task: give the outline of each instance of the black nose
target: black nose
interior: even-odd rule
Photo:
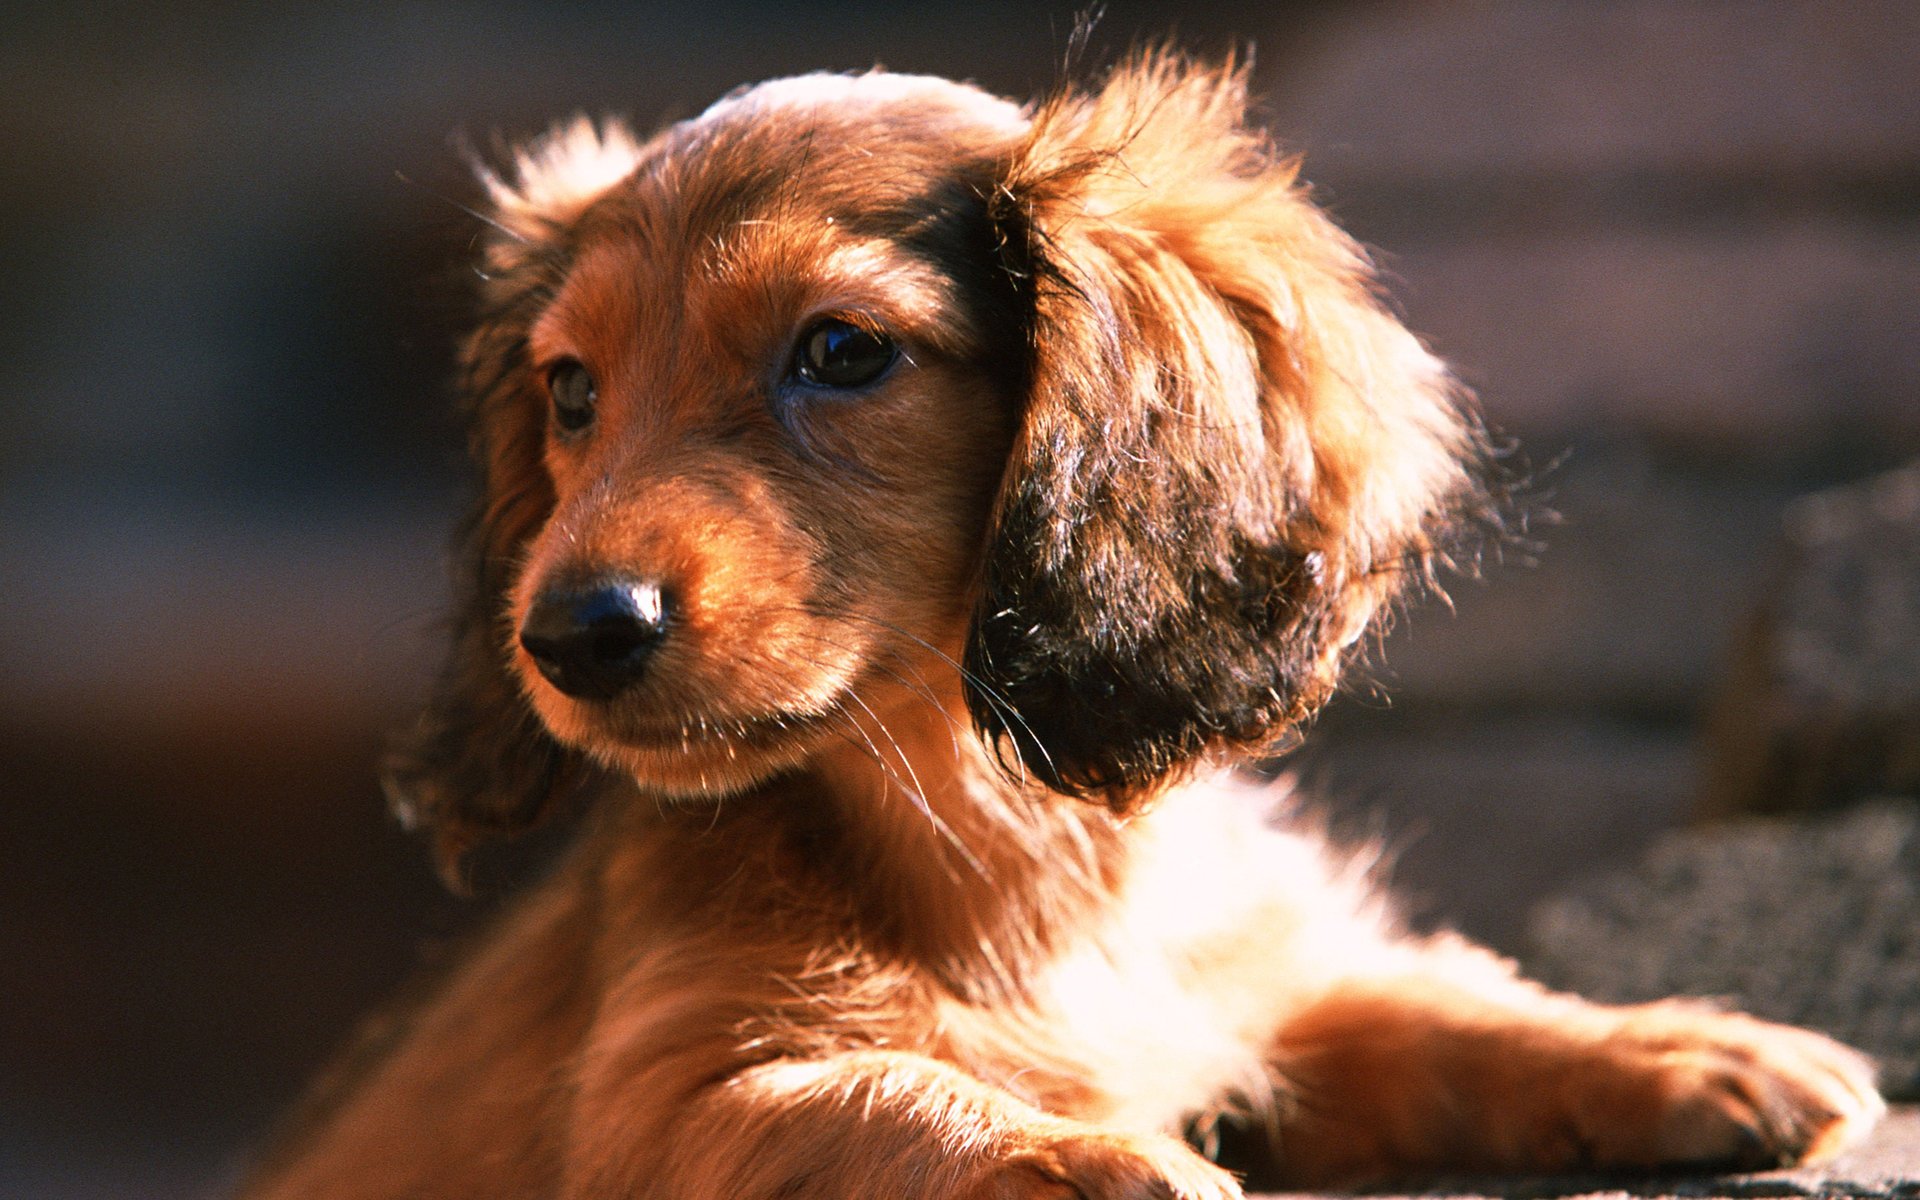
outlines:
[[[561,692],[578,699],[607,700],[640,680],[657,645],[663,640],[671,614],[665,593],[655,584],[626,579],[604,579],[581,586],[554,587],[538,595],[521,628],[518,639],[544,677]]]

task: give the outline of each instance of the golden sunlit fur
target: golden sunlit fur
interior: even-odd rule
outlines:
[[[1232,1116],[1265,1129],[1278,1178],[1315,1186],[1443,1170],[1773,1163],[1831,1151],[1869,1125],[1880,1107],[1863,1060],[1821,1037],[1679,1002],[1617,1010],[1546,992],[1466,941],[1401,932],[1365,877],[1289,817],[1287,789],[1234,776],[1313,713],[1380,614],[1489,520],[1481,441],[1448,374],[1381,304],[1366,257],[1309,202],[1292,166],[1246,125],[1243,74],[1153,53],[1026,110],[944,80],[884,74],[803,77],[749,88],[646,141],[584,122],[562,127],[487,180],[493,225],[465,371],[486,495],[469,537],[453,654],[432,707],[391,766],[400,811],[432,831],[445,862],[570,800],[588,809],[569,855],[424,1002],[389,1022],[255,1178],[258,1198],[1227,1197],[1238,1183],[1179,1139]],[[815,343],[865,352],[878,371],[829,363]]]

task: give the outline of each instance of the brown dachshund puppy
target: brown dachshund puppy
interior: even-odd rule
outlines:
[[[1614,1009],[1547,992],[1463,940],[1403,933],[1356,867],[1282,820],[1286,791],[1235,777],[1326,699],[1351,648],[1483,518],[1482,448],[1454,381],[1382,305],[1366,258],[1306,198],[1292,166],[1245,124],[1244,73],[1147,53],[1105,80],[1025,109],[940,79],[883,74],[802,77],[749,88],[644,142],[582,122],[555,131],[494,177],[480,321],[464,353],[484,484],[451,669],[391,779],[402,812],[432,830],[447,861],[588,791],[596,797],[570,855],[418,1006],[387,1024],[252,1183],[257,1198],[459,1198],[1232,1197],[1238,1184],[1178,1138],[1229,1111],[1266,1125],[1285,1177],[1304,1185],[1372,1181],[1424,1171],[1777,1164],[1827,1153],[1863,1132],[1882,1108],[1862,1059],[1822,1037],[1683,1002]]]

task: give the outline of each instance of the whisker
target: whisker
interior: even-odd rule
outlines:
[[[835,723],[834,730],[843,743],[862,751],[882,770],[890,781],[914,798],[917,804],[924,807],[917,778],[911,781],[902,776],[886,758],[873,738],[848,714],[840,712],[840,721]],[[814,659],[807,659],[808,665],[825,671],[828,664]],[[849,694],[849,698],[860,704],[870,715],[874,715],[871,709],[856,695]],[[895,741],[895,750],[910,772],[911,766]],[[857,743],[841,729],[841,724],[860,738]],[[875,721],[885,734],[885,726],[874,716]],[[888,739],[892,741],[891,733],[887,733]]]
[[[863,670],[877,672],[900,685],[925,702],[930,710],[941,716],[950,728],[950,733],[957,738],[971,734],[971,729],[946,710],[932,686],[917,670],[911,679],[904,671],[875,658],[863,664]],[[839,642],[816,630],[805,630],[803,634],[829,648],[860,656],[862,648]]]
[[[905,789],[909,800],[928,821],[937,834],[958,852],[966,862],[982,879],[991,881],[991,872],[956,833],[932,809],[910,760],[883,720],[857,693],[848,693],[849,697],[872,719],[878,731],[892,747],[912,782],[911,787]]]
[[[841,713],[838,721],[833,724],[834,731],[844,744],[862,751],[878,766],[889,781],[904,791],[912,792],[912,788],[893,765],[887,762],[878,745],[873,739],[849,714]],[[849,729],[853,736],[848,736]]]
[[[995,687],[923,637],[893,623],[869,615],[849,612],[840,615],[846,619],[861,620],[910,640],[933,654],[957,672],[963,680],[976,690],[999,712],[1022,728],[1046,764],[1050,773],[1057,773],[1054,763],[1039,735],[1005,696]],[[1028,782],[1023,768],[1019,777],[1022,784]]]
[[[945,708],[934,689],[916,668],[910,674],[871,654],[866,647],[847,644],[816,628],[796,631],[824,647],[844,652],[855,659],[864,659],[860,669],[893,680],[940,714],[953,738],[971,737],[974,731]],[[884,619],[851,612],[822,613],[797,608],[810,618],[832,620],[859,620],[886,631],[924,650],[965,678],[975,677],[945,652],[924,637]],[[1011,795],[996,806],[998,820],[1003,830],[1017,838],[1029,854],[1044,854],[1048,837]],[[893,782],[907,789],[916,800],[923,799],[917,779],[910,783],[902,778],[864,731],[860,731],[868,744],[860,748],[882,768]],[[990,703],[998,703],[1013,721],[1020,721],[1019,715],[988,686],[981,686]],[[850,693],[848,697],[866,709],[890,741],[893,733],[864,700]],[[976,864],[980,861],[952,835],[946,838]],[[1023,786],[1029,781],[1024,766],[1016,758],[1016,778]],[[825,667],[817,658],[809,665]]]

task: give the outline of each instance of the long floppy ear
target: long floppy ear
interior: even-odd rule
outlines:
[[[382,767],[389,800],[405,824],[430,830],[443,875],[457,886],[465,852],[489,837],[519,832],[537,823],[588,771],[584,763],[547,734],[507,669],[513,632],[505,601],[528,540],[545,523],[554,501],[542,459],[546,415],[527,361],[527,332],[558,287],[569,257],[567,230],[592,201],[635,168],[643,151],[619,125],[600,127],[580,118],[556,129],[517,154],[508,179],[479,168],[491,200],[477,325],[462,349],[463,396],[471,426],[470,449],[482,469],[482,496],[457,546],[451,650],[427,707],[414,728],[397,740]]]
[[[1455,515],[1478,504],[1468,465],[1480,446],[1450,375],[1382,305],[1365,255],[1306,199],[1292,166],[1246,125],[1245,72],[1150,52],[1119,68],[1096,93],[1069,93],[1040,106],[998,184],[1008,268],[1029,287],[1031,350],[1025,414],[999,498],[967,660],[972,712],[983,731],[1050,787],[1128,808],[1214,749],[1266,749],[1328,698],[1347,650],[1408,581],[1426,576]]]

